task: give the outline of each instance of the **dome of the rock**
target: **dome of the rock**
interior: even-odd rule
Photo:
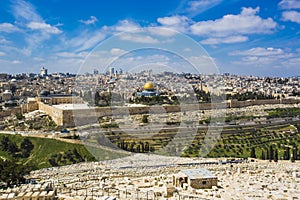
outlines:
[[[147,82],[144,86],[144,90],[154,90],[154,87],[152,82]]]

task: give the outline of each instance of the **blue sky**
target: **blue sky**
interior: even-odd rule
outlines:
[[[27,72],[38,72],[41,66],[45,66],[51,72],[69,72],[76,73],[85,60],[90,51],[100,43],[115,34],[125,31],[132,31],[138,28],[161,27],[172,29],[187,35],[193,39],[206,50],[218,67],[221,73],[228,72],[233,74],[271,76],[287,76],[300,75],[300,0],[269,0],[265,1],[257,0],[193,0],[187,1],[171,0],[160,0],[144,1],[136,0],[126,1],[122,0],[98,1],[88,0],[84,1],[78,0],[69,1],[65,0],[2,0],[0,8],[0,72],[18,73]],[[156,41],[148,35],[144,38],[132,37],[125,37],[132,42],[149,44]],[[127,50],[120,47],[112,49],[108,53],[115,55],[116,51],[120,53]],[[172,35],[166,35],[166,40],[171,41]],[[109,55],[103,53],[103,59]],[[94,68],[98,67],[94,62]]]

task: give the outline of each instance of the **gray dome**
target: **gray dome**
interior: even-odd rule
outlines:
[[[50,93],[48,91],[44,90],[43,89],[40,93],[40,96],[46,96]]]

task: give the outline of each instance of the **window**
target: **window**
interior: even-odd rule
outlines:
[[[202,181],[202,184],[205,185],[206,185],[207,182],[206,181]]]

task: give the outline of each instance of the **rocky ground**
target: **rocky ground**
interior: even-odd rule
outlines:
[[[175,188],[175,193],[169,199],[222,199],[226,200],[233,199],[291,199],[298,199],[300,196],[300,162],[292,163],[289,161],[279,161],[278,163],[266,161],[245,162],[237,164],[208,164],[213,162],[217,163],[221,160],[199,158],[195,159],[187,158],[166,157],[154,155],[138,154],[132,156],[108,161],[83,163],[68,166],[44,169],[32,172],[29,177],[35,179],[39,184],[52,183],[56,189],[57,196],[63,199],[105,199],[105,197],[112,196],[118,199],[166,199],[166,194],[167,188],[172,186],[172,176],[183,169],[202,168],[209,169],[212,173],[218,177],[218,186],[211,189]]]

